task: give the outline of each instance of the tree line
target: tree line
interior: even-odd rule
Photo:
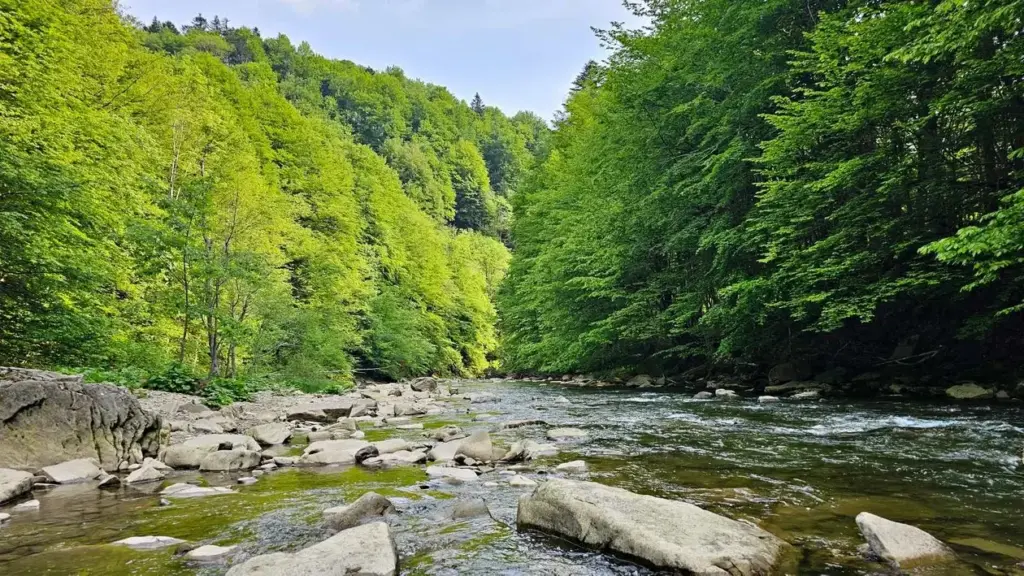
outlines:
[[[615,26],[600,33],[614,52],[605,64],[589,63],[564,106],[549,148],[512,201],[514,258],[499,297],[505,366],[510,370],[558,373],[623,369],[679,372],[698,366],[741,370],[795,359],[820,369],[843,367],[869,371],[901,358],[947,375],[975,366],[1012,371],[1020,366],[1024,329],[1024,6],[1021,0],[698,0],[645,0],[627,3],[650,24],[637,31]]]
[[[546,145],[548,126],[531,113],[508,117],[476,97],[472,107],[443,88],[407,78],[399,68],[378,71],[317,55],[308,45],[200,16],[184,27],[155,19],[148,25],[122,13],[111,0],[23,1],[0,9],[0,364],[101,368],[136,379],[190,373],[206,380],[272,377],[314,387],[351,380],[354,370],[390,379],[431,373],[477,375],[493,367],[498,343],[493,299],[508,266],[509,199]]]

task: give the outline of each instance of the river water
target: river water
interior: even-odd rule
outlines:
[[[581,427],[590,433],[586,439],[562,444],[559,456],[533,463],[531,477],[542,480],[557,463],[584,458],[590,466],[589,479],[642,493],[691,502],[726,516],[751,521],[792,543],[800,554],[800,574],[869,574],[883,568],[860,558],[855,548],[862,543],[853,519],[862,510],[921,527],[951,544],[963,562],[958,573],[1024,575],[1024,410],[1018,404],[966,405],[886,401],[831,401],[761,405],[751,402],[696,401],[676,392],[573,388],[509,382],[465,382],[461,391],[490,392],[499,400],[482,404],[455,403],[458,413],[422,419],[428,428],[457,424],[467,430],[490,428],[495,441],[507,444],[521,438],[543,439],[546,427],[539,426],[494,432],[504,420],[540,419],[551,425]],[[139,575],[224,574],[225,565],[193,566],[167,551],[142,553],[107,545],[127,536],[173,536],[201,544],[238,545],[238,558],[275,551],[297,550],[331,536],[321,521],[321,510],[349,501],[372,489],[391,497],[401,514],[388,518],[399,546],[403,575],[590,575],[651,574],[648,570],[538,534],[515,531],[515,501],[529,490],[507,486],[507,477],[492,473],[483,478],[500,486],[433,484],[418,467],[375,471],[352,468],[285,470],[272,473],[235,495],[180,502],[160,508],[158,496],[129,487],[110,494],[87,487],[63,487],[40,496],[41,510],[17,516],[0,530],[0,574]],[[456,500],[483,496],[495,518],[456,522],[447,518]],[[400,436],[416,439],[420,432],[368,428],[368,440]],[[226,475],[183,475],[215,485],[233,485],[234,478]]]

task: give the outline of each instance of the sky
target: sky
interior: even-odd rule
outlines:
[[[380,70],[392,65],[402,68],[408,76],[449,88],[456,96],[467,101],[479,92],[487,105],[498,106],[508,114],[527,109],[548,120],[561,108],[572,82],[588,60],[602,60],[608,55],[590,27],[606,28],[612,20],[639,25],[619,0],[120,0],[126,11],[148,23],[154,16],[180,24],[189,22],[199,12],[209,19],[216,15],[228,18],[232,26],[257,27],[264,37],[286,34],[296,45],[306,40],[316,52],[331,58],[345,59]]]

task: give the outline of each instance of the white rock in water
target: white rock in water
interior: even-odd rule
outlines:
[[[323,512],[324,518],[331,527],[337,530],[346,530],[360,524],[365,518],[374,517],[381,517],[395,512],[395,508],[390,500],[374,492],[367,492],[350,505],[342,506],[328,509]]]
[[[462,482],[476,482],[480,479],[475,471],[466,469],[437,466],[430,466],[425,470],[429,477],[444,479],[449,481]]]
[[[706,391],[701,391],[694,395],[693,399],[700,400],[708,400],[714,398],[714,394],[710,392]]]
[[[159,481],[164,479],[166,475],[161,471],[150,465],[145,465],[140,468],[132,472],[124,481],[127,484],[139,484]]]
[[[11,469],[0,468],[0,504],[18,497],[31,491],[33,475],[29,473]]]
[[[186,557],[191,560],[202,562],[215,562],[223,559],[233,552],[236,547],[232,546],[224,547],[212,545],[206,545],[195,549],[187,553]]]
[[[87,482],[95,479],[102,475],[103,471],[99,466],[98,460],[93,459],[78,459],[51,466],[44,467],[41,471],[43,475],[51,482],[59,484],[69,484]]]
[[[428,459],[444,463],[454,460],[462,442],[462,439],[438,444],[431,449],[428,453]]]
[[[735,391],[727,389],[717,389],[715,392],[715,397],[720,399],[729,400],[738,399],[739,397]]]
[[[185,543],[186,541],[171,537],[157,536],[145,536],[141,537],[131,537],[113,543],[113,545],[125,546],[137,550],[152,550],[164,548]]]
[[[520,529],[537,529],[573,539],[591,547],[642,560],[655,568],[708,576],[758,576],[776,573],[783,563],[786,544],[775,536],[751,525],[720,516],[687,503],[641,495],[595,483],[556,479],[544,483],[531,494],[520,498],[516,522]]]
[[[413,446],[406,440],[398,438],[374,442],[371,444],[378,449],[378,453],[382,455],[387,454],[410,450]]]
[[[509,485],[513,487],[533,487],[539,484],[533,480],[520,475],[516,475],[509,480]]]
[[[232,450],[242,450],[259,452],[261,448],[258,442],[250,436],[243,435],[220,434],[199,436],[178,444],[167,447],[163,452],[161,460],[169,466],[175,469],[192,469],[199,468],[205,458],[210,454],[219,451],[224,445],[231,445]]]
[[[235,494],[235,492],[227,488],[221,487],[201,487],[183,483],[178,483],[164,489],[160,494],[169,498],[184,499],[211,496],[215,496],[231,494]]]
[[[229,451],[219,451],[210,453],[203,457],[200,464],[200,471],[217,471],[224,472],[242,470],[250,470],[260,465],[262,456],[261,452],[248,450],[231,450]]]
[[[0,513],[0,523],[6,522],[6,521],[10,520],[11,516],[10,514],[6,513]]]
[[[247,435],[251,436],[262,446],[271,446],[284,444],[292,435],[291,427],[285,423],[278,422],[259,425],[252,428],[247,431]]]
[[[956,557],[947,546],[926,532],[915,527],[891,521],[864,511],[856,517],[856,522],[874,554],[898,568],[905,568],[909,565],[918,565],[943,562],[952,560]]]
[[[812,390],[808,391],[795,394],[789,397],[789,399],[794,400],[815,400],[820,398],[820,392],[816,390]]]
[[[11,511],[20,512],[25,512],[39,510],[40,506],[39,500],[31,500],[19,504],[13,507]]]
[[[489,433],[485,430],[481,430],[473,433],[469,437],[461,440],[455,456],[462,455],[481,462],[491,461],[494,456],[494,451],[492,442]]]
[[[398,571],[398,555],[396,546],[386,523],[377,522],[346,530],[325,541],[293,554],[278,553],[255,557],[242,564],[232,567],[226,576],[342,576],[346,575],[363,576],[395,576]]]
[[[589,434],[586,431],[575,428],[556,428],[548,431],[546,436],[550,440],[563,440],[580,438],[585,437]]]
[[[779,398],[772,396],[760,396],[758,399],[759,404],[764,404],[777,403],[781,400]]]
[[[312,443],[306,448],[298,463],[304,465],[328,465],[355,464],[355,453],[371,444],[364,441],[347,439],[348,440],[331,440]]]
[[[251,485],[257,483],[258,479],[255,477],[242,477],[237,479],[237,483],[241,485]]]
[[[586,462],[581,460],[561,464],[556,467],[556,471],[566,473],[585,473],[588,469]]]

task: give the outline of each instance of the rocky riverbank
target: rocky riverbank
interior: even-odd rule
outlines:
[[[660,456],[635,452],[635,440],[608,434],[626,414],[642,431],[674,413],[642,415],[672,397],[607,395],[541,384],[420,380],[405,383],[368,385],[344,396],[260,394],[252,401],[214,411],[189,396],[150,392],[136,402],[165,426],[157,458],[120,462],[112,475],[88,457],[35,470],[2,472],[0,492],[13,498],[1,513],[11,515],[3,529],[10,543],[30,538],[32,524],[57,513],[55,506],[75,508],[96,498],[110,509],[79,525],[91,533],[75,537],[91,546],[116,546],[155,574],[202,573],[259,574],[285,567],[321,574],[324,561],[335,567],[362,567],[365,574],[492,573],[518,564],[505,548],[500,559],[479,553],[507,540],[533,559],[525,573],[638,574],[634,564],[706,574],[761,574],[791,572],[824,554],[832,562],[870,568],[887,562],[904,568],[939,562],[960,566],[953,547],[906,523],[887,523],[873,501],[846,505],[842,530],[862,532],[866,550],[852,553],[839,544],[831,554],[809,545],[813,538],[835,538],[821,523],[818,491],[779,479],[786,492],[729,488],[726,478],[712,491],[704,484],[683,499],[642,478],[657,468],[666,482],[695,482],[685,466],[659,467]],[[0,547],[0,565],[24,571],[45,557],[47,565],[70,570],[68,562],[53,560],[82,550],[61,539],[58,549],[25,556]],[[793,410],[716,394],[715,410]],[[635,470],[627,480],[609,468],[609,456],[622,448],[632,451],[624,462]],[[557,552],[538,533],[552,534],[582,546]],[[694,450],[706,442],[673,442],[674,450]],[[455,537],[461,552],[445,557]],[[587,568],[581,573],[566,569],[575,562]],[[299,515],[281,524],[285,509]],[[759,477],[759,467],[749,461],[750,475]]]

